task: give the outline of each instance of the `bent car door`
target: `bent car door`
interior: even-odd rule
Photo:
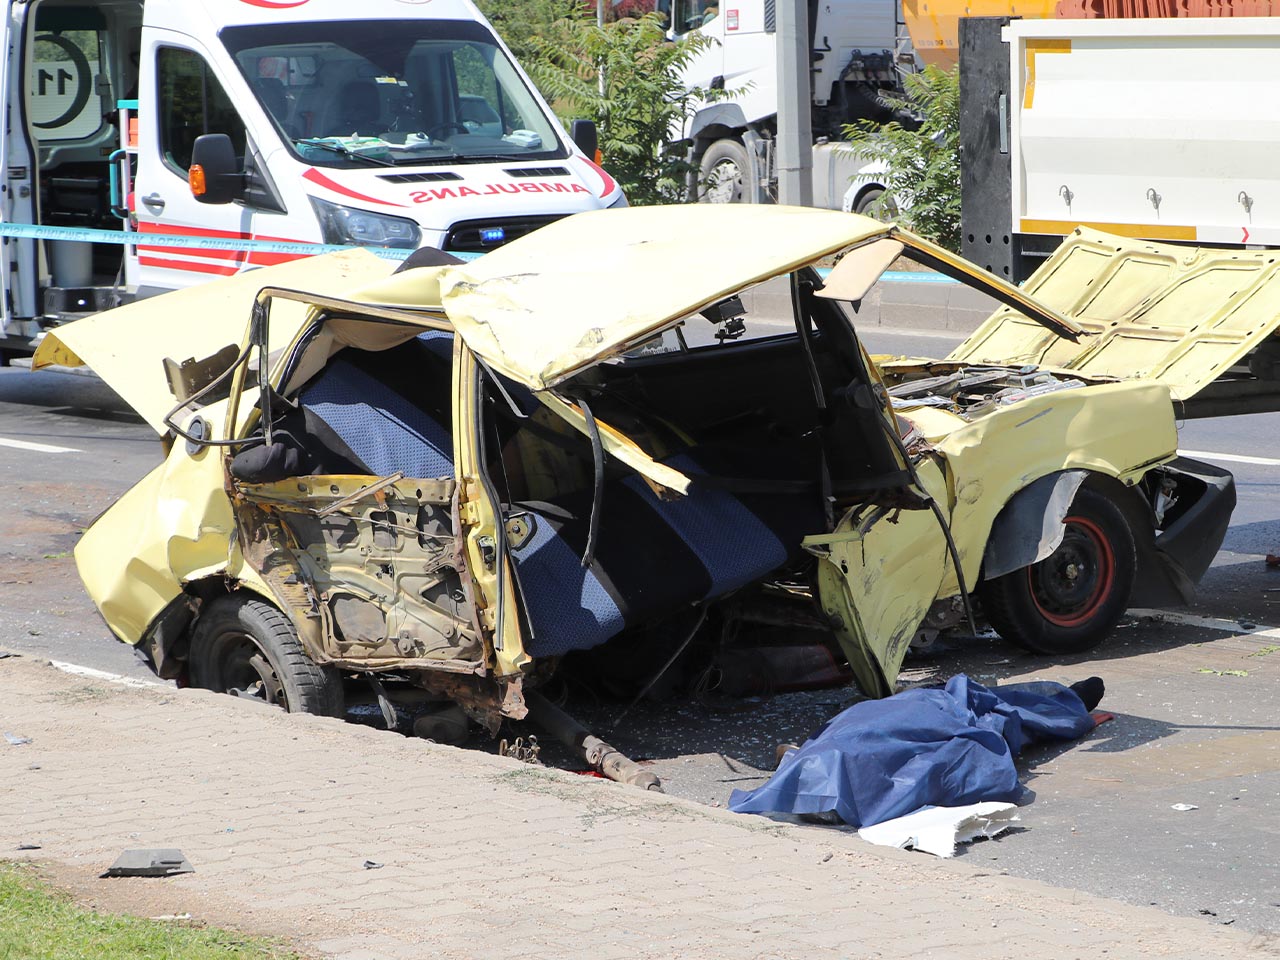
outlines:
[[[454,337],[444,321],[352,304],[348,313],[329,303],[275,366],[280,397],[258,397],[260,407],[273,410],[270,436],[251,419],[250,434],[257,442],[241,449],[229,462],[244,556],[293,615],[314,659],[358,670],[406,666],[477,674],[485,669],[484,643],[476,622],[470,578],[463,557],[457,511],[452,408],[454,401]]]
[[[1280,258],[1271,250],[1223,250],[1178,246],[1134,240],[1078,227],[1022,287],[1028,294],[1074,320],[1087,333],[1074,344],[1008,307],[1000,309],[945,359],[952,362],[1001,364],[1032,363],[1076,372],[1089,378],[1144,379],[1166,383],[1175,401],[1189,399],[1240,360],[1280,326]]]

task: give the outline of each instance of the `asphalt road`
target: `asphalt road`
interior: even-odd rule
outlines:
[[[962,855],[985,867],[1259,931],[1280,934],[1279,810],[1280,728],[1272,711],[1280,682],[1280,636],[1238,634],[1279,624],[1280,572],[1264,567],[1264,554],[1280,551],[1280,414],[1189,422],[1180,427],[1181,448],[1234,471],[1241,499],[1222,552],[1206,578],[1191,616],[1167,621],[1132,616],[1113,639],[1089,656],[1057,661],[1032,657],[996,639],[966,640],[908,664],[907,679],[941,678],[963,670],[984,681],[1045,677],[1069,682],[1096,672],[1109,683],[1105,707],[1118,717],[1073,748],[1035,751],[1021,766],[1036,801],[1022,811],[1023,830],[966,849]],[[131,676],[149,676],[124,645],[112,640],[83,593],[69,553],[83,527],[161,459],[159,440],[96,379],[0,368],[0,647]],[[761,783],[778,743],[798,739],[842,707],[848,695],[831,690],[748,701],[730,710],[691,702],[643,705],[615,730],[616,706],[584,707],[582,717],[625,751],[649,759],[671,792],[723,806],[731,789]],[[864,336],[871,352],[942,357],[958,338],[873,330]],[[1192,804],[1195,810],[1174,812],[1173,804]]]

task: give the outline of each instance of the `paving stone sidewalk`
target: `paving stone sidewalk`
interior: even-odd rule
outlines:
[[[352,960],[419,958],[883,958],[1223,958],[1280,956],[1277,941],[919,855],[869,847],[849,833],[732,814],[627,787],[315,717],[293,716],[204,692],[128,687],[68,675],[36,660],[0,659],[0,730],[32,738],[19,747],[0,740],[0,858],[33,857],[61,882],[102,907],[151,914],[191,912],[199,920],[289,936],[308,954]],[[197,869],[194,874],[166,879],[97,880],[96,876],[127,847],[180,847]],[[16,853],[20,843],[40,844],[37,851]]]

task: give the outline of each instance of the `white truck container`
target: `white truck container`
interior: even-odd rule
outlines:
[[[128,300],[307,255],[307,245],[357,245],[408,250],[428,246],[454,252],[481,252],[567,214],[626,203],[619,186],[594,161],[594,126],[575,126],[576,145],[470,0],[102,0],[2,0],[5,43],[0,44],[0,90],[9,120],[0,155],[0,352],[28,352],[49,324]],[[193,155],[202,149],[212,168],[205,196],[194,196],[188,182]]]
[[[670,0],[659,0],[658,9],[669,17],[669,33],[675,38],[696,29],[710,40],[683,74],[687,88],[730,90],[731,97],[710,103],[690,115],[674,138],[686,141],[700,172],[700,199],[712,202],[758,202],[772,195],[778,108],[778,67],[774,0]],[[840,142],[843,125],[863,118],[890,119],[893,113],[879,98],[884,91],[900,92],[900,70],[915,70],[915,57],[900,21],[898,0],[829,0],[807,4],[812,67],[813,189],[814,206],[865,212],[884,189],[865,160]]]
[[[971,57],[962,40],[961,83],[967,83],[966,63],[990,62],[1008,78],[1004,90],[961,89],[970,115],[987,115],[994,136],[961,130],[966,169],[964,232],[976,247],[964,253],[981,263],[985,238],[1012,251],[1011,278],[1021,280],[1078,224],[1130,237],[1218,245],[1280,245],[1280,169],[1275,162],[1280,143],[1280,20],[1266,16],[1200,19],[1016,20],[1003,27],[997,54],[977,44]],[[1001,181],[1007,163],[1008,187]]]

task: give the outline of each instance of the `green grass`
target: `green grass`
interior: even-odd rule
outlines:
[[[31,870],[16,864],[0,862],[0,960],[219,960],[298,960],[298,955],[274,943],[227,931],[99,913],[81,908],[65,896],[39,881]],[[141,880],[133,882],[154,883],[159,880]]]

